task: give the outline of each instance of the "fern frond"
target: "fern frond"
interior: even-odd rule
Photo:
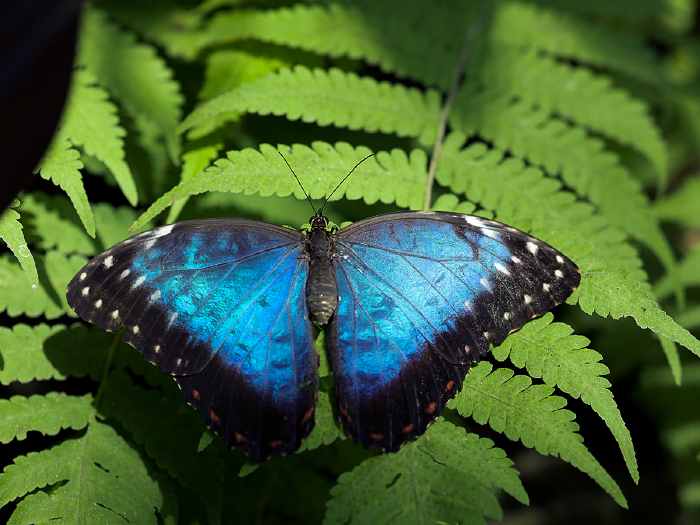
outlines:
[[[690,307],[685,310],[678,315],[678,322],[683,326],[689,329],[695,329],[700,327],[700,306],[696,305],[697,306]]]
[[[297,66],[292,69],[284,69],[230,91],[201,105],[185,119],[180,130],[186,130],[233,112],[251,112],[261,114],[285,115],[289,119],[316,123],[321,126],[332,125],[371,132],[393,133],[399,136],[417,137],[425,143],[432,143],[439,115],[439,97],[436,91],[423,92],[387,82],[379,82],[369,77],[362,77],[336,69],[325,70],[321,69],[310,70],[302,66]]]
[[[682,382],[682,367],[679,354],[678,349],[675,343],[667,338],[659,335],[659,342],[666,359],[675,382],[677,386],[680,386]],[[683,322],[682,318],[679,316],[677,320],[681,326],[688,328]]]
[[[613,318],[632,317],[641,328],[647,328],[684,346],[696,354],[700,354],[700,342],[665,313],[659,306],[651,291],[636,251],[626,242],[622,233],[593,212],[591,205],[576,201],[574,195],[562,190],[559,182],[545,177],[538,169],[526,167],[521,161],[514,159],[505,160],[499,151],[487,148],[482,144],[476,144],[460,150],[461,140],[446,142],[437,176],[438,183],[450,187],[454,192],[465,194],[470,201],[495,212],[500,220],[531,232],[567,253],[581,267],[582,277],[581,286],[568,301],[578,303],[584,312]]]
[[[34,431],[46,435],[56,435],[60,430],[68,428],[78,430],[86,427],[94,414],[92,403],[92,396],[71,396],[57,392],[50,392],[45,395],[34,395],[29,397],[13,396],[8,399],[0,399],[0,420],[4,423],[0,427],[0,443],[6,444],[13,440],[22,440],[26,439],[28,432]]]
[[[156,511],[161,508],[163,501],[158,483],[153,479],[138,453],[110,427],[93,420],[85,434],[80,438],[68,440],[52,448],[16,458],[0,475],[0,507],[20,498],[15,513],[21,514],[27,523],[103,523],[107,524],[128,523],[158,524]]]
[[[683,186],[673,193],[655,201],[654,206],[654,211],[656,215],[661,221],[676,223],[691,228],[695,228],[700,227],[700,213],[698,213],[698,204],[700,201],[700,178],[695,177],[689,179]]]
[[[133,175],[125,161],[124,140],[125,130],[119,126],[116,107],[109,101],[107,93],[96,84],[95,78],[89,71],[79,70],[75,74],[71,91],[60,133],[66,137],[75,146],[81,147],[85,152],[101,161],[111,172],[128,201],[134,206],[137,201],[137,193]]]
[[[336,423],[329,395],[321,390],[318,395],[315,414],[315,423],[314,428],[310,435],[304,439],[298,452],[312,450],[324,446],[329,445],[338,440],[346,438]]]
[[[22,210],[30,216],[28,234],[30,244],[44,251],[55,250],[65,254],[92,255],[102,251],[127,237],[129,224],[133,223],[136,216],[133,209],[125,206],[117,207],[103,203],[93,205],[96,227],[96,237],[92,238],[86,234],[85,230],[77,224],[69,201],[63,196],[35,192],[23,196]]]
[[[430,85],[449,86],[451,72],[458,55],[458,47],[454,42],[459,42],[469,19],[469,13],[460,8],[459,15],[436,7],[428,18],[419,2],[385,2],[330,3],[326,6],[298,4],[294,6],[268,10],[236,10],[215,14],[200,34],[199,44],[204,47],[246,39],[253,39],[335,57],[346,57],[364,60],[389,72],[418,79]],[[406,27],[420,27],[422,33],[431,35],[431,45],[427,46],[420,38],[406,38]],[[333,31],[323,31],[318,28],[333,28]]]
[[[290,175],[276,148],[263,144],[259,150],[249,149],[228,152],[226,158],[217,160],[213,166],[175,187],[153,203],[135,222],[132,229],[141,227],[179,199],[209,191],[222,191],[236,193],[285,196],[293,195],[302,200],[304,195],[296,182]],[[361,173],[351,179],[334,195],[351,200],[363,199],[368,205],[377,202],[390,203],[395,202],[398,206],[416,209],[421,208],[425,181],[427,161],[425,153],[420,150],[413,150],[408,157],[403,150],[396,149],[389,152],[378,152],[376,156],[362,164]],[[340,178],[359,160],[371,152],[365,147],[353,147],[346,143],[329,144],[322,142],[314,142],[311,148],[303,145],[283,146],[278,147],[301,178],[306,190],[312,198],[319,198],[328,194]]]
[[[562,120],[550,117],[546,111],[534,109],[524,102],[517,102],[489,91],[475,92],[468,88],[462,91],[455,103],[450,120],[453,129],[468,134],[476,133],[498,146],[541,167],[548,173],[561,176],[565,183],[597,206],[608,221],[651,249],[668,269],[674,266],[673,254],[667,239],[662,231],[639,182],[621,165],[617,156],[606,148],[601,140],[589,136],[583,128],[571,126]],[[664,179],[660,178],[660,185],[664,186]],[[452,140],[456,140],[459,135],[455,135]],[[665,177],[665,172],[658,174]]]
[[[578,431],[578,426],[574,421],[574,413],[563,408],[567,402],[562,398],[552,395],[553,389],[545,385],[533,385],[530,378],[523,375],[515,376],[511,370],[503,368],[494,370],[490,363],[481,363],[470,371],[465,380],[462,392],[447,405],[456,409],[465,417],[471,417],[480,424],[487,424],[496,431],[515,441],[520,441],[529,448],[534,448],[542,454],[560,457],[591,477],[623,507],[627,508],[626,500],[617,484],[586,448]]]
[[[330,2],[327,6],[303,5],[267,10],[234,10],[216,14],[196,37],[200,48],[246,39],[254,39],[302,49],[335,57],[347,57],[364,60],[389,72],[416,79],[427,84],[448,87],[453,66],[456,62],[464,31],[481,23],[480,10],[489,9],[493,11],[487,36],[489,48],[496,49],[503,47],[529,47],[582,62],[614,69],[649,82],[657,83],[655,55],[637,37],[590,24],[582,18],[514,1],[502,1],[485,4],[459,3],[453,9],[436,7],[426,18],[423,3],[418,1],[397,1]],[[421,34],[430,35],[430,47],[421,38],[406,38],[406,28],[420,27]],[[321,31],[317,28],[333,28],[333,31]]]
[[[202,433],[202,424],[195,411],[183,405],[181,399],[167,396],[160,390],[147,390],[135,385],[124,372],[117,372],[110,375],[106,383],[101,405],[104,412],[109,418],[116,421],[130,433],[136,443],[140,444],[157,465],[167,471],[171,476],[196,493],[211,511],[220,506],[219,501],[224,472],[224,466],[217,447],[212,447],[199,454],[199,444]],[[170,379],[170,387],[174,386]]]
[[[84,167],[80,159],[80,153],[74,149],[66,138],[59,135],[54,140],[46,153],[39,166],[38,171],[43,178],[52,182],[66,193],[70,199],[83,225],[90,236],[95,237],[95,220],[84,187],[80,170]]]
[[[205,145],[191,150],[184,154],[182,158],[182,170],[180,180],[184,182],[199,174],[205,170],[217,156],[223,145],[219,144]],[[180,213],[187,203],[188,196],[175,202],[171,207],[165,223],[171,223],[176,221]]]
[[[493,354],[499,362],[508,359],[519,368],[526,368],[529,375],[534,378],[542,378],[547,385],[556,387],[575,398],[579,398],[596,412],[606,424],[617,441],[630,474],[635,482],[639,482],[639,473],[632,439],[610,389],[610,383],[604,376],[610,372],[602,362],[602,355],[588,348],[589,339],[573,334],[573,329],[564,323],[553,323],[553,315],[549,313],[542,317],[527,324],[519,331],[511,335],[498,347],[493,350]]]
[[[351,471],[341,475],[336,486],[332,489],[324,521],[325,525],[350,523],[401,523],[411,524],[448,523],[485,524],[487,519],[502,519],[502,511],[496,494],[502,489],[523,504],[528,504],[528,497],[510,459],[488,439],[478,437],[444,420],[432,426],[421,439],[404,446],[397,454],[377,456],[366,460]]]
[[[36,261],[40,271],[39,286],[33,284],[15,261],[7,257],[0,256],[0,312],[5,312],[12,317],[23,315],[34,317],[42,315],[49,319],[53,319],[71,312],[64,294],[68,283],[79,269],[87,262],[83,257],[77,256],[67,257],[53,250],[44,256],[37,256]]]
[[[495,10],[489,38],[493,41],[534,48],[553,55],[608,68],[622,72],[632,77],[654,84],[659,82],[659,69],[652,50],[646,46],[639,36],[607,28],[601,24],[592,24],[583,18],[575,15],[563,13],[518,1],[502,0],[499,3],[500,8]]]
[[[668,153],[658,128],[650,116],[647,105],[627,92],[612,85],[611,79],[583,67],[575,67],[532,51],[526,52],[516,49],[498,49],[496,53],[491,53],[481,59],[483,63],[475,74],[478,78],[470,81],[487,87],[489,92],[515,97],[533,106],[538,107],[584,126],[639,151],[652,162],[660,177],[666,179],[668,170]]]
[[[91,6],[85,10],[79,52],[79,60],[123,106],[140,127],[154,127],[165,140],[171,159],[177,162],[180,148],[179,137],[176,131],[177,125],[181,119],[181,108],[183,104],[183,97],[169,67],[152,46],[137,42],[133,34],[119,28],[109,20],[103,12]]]
[[[654,292],[657,297],[662,298],[667,297],[674,289],[674,285],[678,282],[685,287],[695,287],[700,286],[700,246],[695,246],[676,267],[673,274],[668,274],[661,278],[654,286]]]
[[[108,350],[113,343],[116,336],[79,325],[68,327],[61,325],[48,326],[43,324],[30,327],[21,323],[11,328],[0,327],[0,354],[4,366],[0,372],[0,384],[8,385],[14,382],[26,383],[31,381],[64,380],[69,376],[78,377],[88,376],[95,380],[101,378]],[[115,359],[115,363],[121,364],[123,355],[129,355],[130,348],[123,344],[117,348],[119,360]]]
[[[17,260],[25,273],[28,280],[32,286],[38,285],[38,277],[36,265],[32,254],[27,245],[20,219],[20,214],[12,208],[8,208],[4,212],[0,212],[0,239],[6,244]]]
[[[658,16],[663,16],[670,8],[669,2],[662,0],[647,0],[643,2],[639,2],[639,0],[619,0],[612,2],[605,0],[587,0],[585,3],[578,0],[526,0],[534,4],[542,4],[546,6],[560,10],[572,11],[584,15],[596,15],[594,16],[617,18],[632,21],[640,22]]]

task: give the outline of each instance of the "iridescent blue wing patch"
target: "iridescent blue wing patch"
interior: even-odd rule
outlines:
[[[338,412],[346,432],[365,445],[393,451],[404,441],[423,433],[428,425],[442,410],[447,401],[459,391],[469,367],[508,335],[532,318],[541,315],[564,301],[579,284],[579,272],[573,262],[546,243],[500,223],[471,216],[446,213],[396,213],[358,222],[337,234],[334,263],[338,285],[339,305],[330,327],[328,346],[335,378]]]
[[[68,286],[68,300],[79,316],[106,330],[124,329],[124,339],[165,372],[172,374],[182,389],[187,401],[197,408],[208,425],[223,436],[228,443],[241,447],[254,459],[294,451],[313,426],[313,413],[317,387],[317,356],[313,348],[313,330],[306,310],[305,288],[308,272],[302,234],[285,228],[244,220],[207,220],[177,223],[144,233],[125,241],[96,257],[79,272]]]

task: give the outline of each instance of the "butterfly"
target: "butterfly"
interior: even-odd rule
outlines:
[[[187,400],[215,432],[256,460],[294,452],[313,428],[318,386],[319,357],[313,346],[317,329],[325,326],[327,350],[334,377],[336,414],[346,434],[366,446],[395,452],[402,443],[421,435],[461,387],[469,368],[513,331],[564,301],[580,283],[579,270],[570,259],[544,242],[504,224],[475,216],[441,212],[398,212],[365,219],[339,230],[331,227],[322,212],[315,212],[306,231],[237,218],[187,221],[162,227],[131,237],[92,259],[69,283],[66,298],[80,317],[107,331],[123,330],[123,338],[152,362],[175,379]]]

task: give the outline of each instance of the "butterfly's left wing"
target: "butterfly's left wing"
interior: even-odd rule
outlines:
[[[564,301],[579,283],[579,272],[572,261],[545,243],[506,225],[472,216],[433,212],[388,214],[356,223],[336,235],[334,263],[338,288],[339,304],[332,322],[328,339],[330,357],[336,383],[336,400],[344,429],[355,439],[367,445],[394,451],[406,440],[421,434],[459,389],[470,366],[488,351],[489,345],[501,343],[509,333]]]
[[[308,272],[308,262],[303,253],[303,236],[298,232],[264,223],[235,219],[184,222],[150,231],[125,241],[96,257],[80,270],[69,285],[67,296],[70,304],[81,317],[106,330],[124,330],[124,339],[163,371],[172,374],[190,403],[199,411],[205,422],[230,444],[240,447],[254,459],[263,459],[269,455],[293,452],[311,429],[317,388],[317,356],[313,348],[313,334],[306,307],[305,288]]]

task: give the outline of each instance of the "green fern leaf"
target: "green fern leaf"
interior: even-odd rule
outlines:
[[[668,363],[672,375],[677,386],[680,386],[682,382],[682,366],[679,354],[678,349],[674,342],[663,336],[659,336],[660,345]],[[678,316],[678,321],[682,326],[686,326],[683,322],[682,318]]]
[[[107,380],[101,404],[102,409],[108,417],[115,420],[132,435],[134,440],[141,445],[156,464],[198,495],[207,507],[212,516],[221,510],[221,492],[224,470],[218,447],[211,447],[199,454],[199,444],[202,433],[202,423],[194,410],[185,406],[170,379],[171,393],[178,397],[165,396],[161,391],[144,389],[135,385],[124,372],[112,373]]]
[[[386,71],[414,78],[430,85],[449,87],[453,68],[459,53],[458,44],[463,38],[464,31],[481,25],[485,4],[457,4],[454,9],[438,8],[431,10],[431,16],[426,17],[423,3],[418,1],[408,2],[398,0],[379,2],[364,1],[351,3],[331,2],[327,6],[301,5],[273,10],[234,10],[214,15],[205,28],[198,32],[196,40],[201,48],[246,39],[255,39],[337,57],[360,59],[379,66]],[[654,55],[639,38],[590,24],[581,18],[513,1],[498,1],[487,5],[494,12],[489,24],[488,45],[493,49],[525,46],[583,62],[615,69],[650,82],[658,83],[657,70]],[[421,27],[421,33],[431,35],[431,45],[426,47],[420,38],[406,38],[406,27]],[[317,29],[333,27],[332,32]],[[395,22],[387,25],[387,19]]]
[[[84,187],[80,171],[83,167],[80,157],[80,153],[75,149],[71,147],[70,142],[63,137],[59,135],[54,140],[41,162],[38,169],[41,176],[46,180],[50,180],[68,195],[85,229],[92,238],[95,234],[95,220]]]
[[[102,162],[114,177],[125,196],[133,206],[137,201],[137,193],[133,176],[124,159],[125,155],[123,138],[125,131],[121,128],[116,114],[117,108],[109,101],[107,93],[97,85],[94,76],[89,71],[79,70],[75,74],[71,91],[60,133],[66,136],[72,144],[83,148],[85,152]]]
[[[700,327],[700,306],[696,306],[688,308],[682,312],[678,316],[678,322],[683,326],[689,329],[695,329]]]
[[[91,395],[86,395],[81,397],[68,395],[56,392],[49,392],[46,396],[36,395],[28,397],[18,396],[0,400],[0,419],[4,423],[0,429],[0,443],[6,444],[13,440],[25,440],[28,432],[33,431],[46,435],[56,435],[60,430],[68,428],[78,430],[86,427],[94,413]]]
[[[661,199],[657,200],[654,204],[654,211],[659,219],[665,222],[673,222],[691,228],[695,228],[700,227],[700,214],[698,214],[698,202],[700,202],[700,178],[695,177],[689,179],[683,186],[673,193]]]
[[[654,292],[657,297],[662,298],[667,297],[674,289],[674,285],[678,282],[685,287],[695,287],[700,286],[700,245],[691,250],[676,268],[672,274],[668,274],[661,278],[654,286]]]
[[[588,405],[603,419],[618,443],[628,469],[634,481],[639,482],[639,473],[632,439],[612,394],[609,381],[603,377],[610,371],[601,361],[603,356],[587,347],[589,340],[581,336],[573,335],[573,329],[564,323],[553,323],[553,315],[549,313],[542,317],[527,324],[518,332],[510,336],[498,347],[493,350],[493,354],[499,362],[508,359],[519,368],[526,368],[529,375],[534,378],[542,378],[547,385],[556,387],[575,398],[579,398]]]
[[[127,237],[129,228],[136,216],[134,210],[126,206],[118,207],[102,203],[93,206],[96,226],[96,237],[92,238],[77,224],[69,202],[63,196],[52,196],[37,192],[23,196],[22,210],[30,216],[31,227],[28,231],[29,243],[44,251],[55,250],[65,254],[95,255]]]
[[[18,503],[16,511],[24,517],[25,523],[54,523],[77,524],[99,523],[106,524],[140,523],[158,525],[156,511],[161,508],[163,502],[159,486],[152,478],[138,453],[109,426],[93,420],[84,436],[64,442],[50,449],[15,458],[14,462],[5,469],[0,477],[0,506],[30,494]],[[60,483],[66,483],[48,492],[43,491]],[[42,492],[29,494],[37,490]]]
[[[104,87],[108,89],[138,124],[140,129],[144,127],[154,127],[165,140],[172,160],[177,161],[180,149],[179,138],[176,132],[177,125],[181,119],[181,108],[183,101],[179,86],[167,64],[159,57],[155,49],[149,45],[138,43],[133,34],[120,29],[108,20],[105,14],[92,7],[85,10],[80,44],[79,59]]]
[[[498,146],[541,167],[550,174],[558,175],[579,194],[587,198],[598,207],[607,220],[650,248],[669,269],[674,266],[674,258],[670,246],[660,227],[641,186],[619,162],[618,158],[604,147],[602,141],[588,136],[584,129],[571,126],[561,120],[549,116],[547,111],[533,109],[525,102],[514,102],[491,91],[478,92],[465,88],[457,99],[450,119],[453,129],[469,134],[477,133]],[[460,135],[455,135],[450,139],[457,141]],[[664,179],[660,179],[660,184],[664,185]]]
[[[627,508],[626,500],[617,484],[586,448],[578,432],[578,426],[574,421],[574,413],[563,408],[566,402],[562,397],[552,396],[553,389],[545,385],[532,385],[531,379],[525,375],[514,376],[511,370],[503,368],[493,370],[491,363],[482,363],[470,371],[465,380],[462,392],[447,405],[456,409],[465,417],[473,417],[479,424],[487,424],[513,441],[519,440],[527,447],[534,448],[542,454],[560,457],[591,477],[623,507]]]
[[[27,232],[29,243],[34,247],[44,251],[55,249],[65,254],[76,253],[87,255],[97,252],[97,243],[95,239],[88,235],[75,215],[70,201],[65,197],[58,195],[52,195],[37,192],[24,195],[22,199],[22,212],[28,215],[31,226]]]
[[[341,475],[336,486],[332,489],[324,524],[375,523],[429,524],[442,523],[485,524],[487,519],[502,519],[502,511],[496,493],[502,489],[523,504],[528,504],[528,498],[512,463],[501,449],[495,447],[491,440],[467,433],[462,429],[444,420],[432,426],[421,439],[404,446],[397,454],[377,456],[366,460],[350,472]]]
[[[488,210],[496,210],[499,220],[528,231],[557,247],[572,257],[582,271],[581,285],[568,302],[577,302],[584,312],[617,319],[621,317],[632,317],[641,328],[647,328],[678,343],[700,356],[700,341],[670,318],[659,306],[648,284],[637,253],[624,239],[622,233],[609,225],[586,204],[576,201],[573,195],[563,190],[557,181],[547,178],[537,169],[527,167],[516,159],[504,159],[500,152],[478,143],[460,151],[461,140],[446,142],[436,180]]]
[[[578,0],[527,0],[536,4],[542,4],[560,10],[572,11],[584,15],[592,15],[611,18],[624,19],[630,21],[642,22],[657,16],[661,16],[670,10],[670,4],[664,0],[647,0],[643,2],[639,2],[639,0],[619,0],[612,2],[605,0],[587,0],[585,3]]]
[[[5,312],[11,316],[26,315],[33,317],[42,315],[49,319],[53,319],[70,312],[65,295],[66,286],[78,270],[87,262],[83,257],[77,256],[67,257],[53,250],[44,256],[37,257],[36,261],[40,271],[38,286],[32,283],[16,262],[7,257],[0,256],[0,312]]]
[[[303,145],[281,146],[277,149],[269,145],[261,145],[260,150],[248,149],[228,152],[226,159],[220,159],[212,166],[200,174],[184,181],[157,200],[135,222],[132,229],[141,227],[179,199],[209,191],[223,191],[236,193],[286,196],[294,195],[301,200],[305,197],[278,153],[279,150],[299,174],[306,190],[312,198],[319,198],[328,194],[340,178],[359,160],[371,152],[365,147],[354,148],[346,143],[329,144],[322,142],[314,142],[311,148]],[[379,201],[385,203],[395,202],[399,206],[417,209],[421,207],[425,181],[427,161],[425,153],[416,149],[408,156],[401,150],[396,149],[389,152],[379,152],[374,158],[364,162],[359,173],[334,195],[352,200],[363,199],[368,205]]]
[[[491,26],[490,40],[520,46],[528,46],[556,56],[574,59],[581,62],[610,68],[653,84],[659,83],[660,74],[653,52],[646,46],[641,38],[635,35],[607,28],[601,24],[592,24],[578,16],[566,14],[516,1],[505,0],[499,2],[500,8],[495,11]]]
[[[324,446],[329,445],[338,440],[344,439],[344,435],[336,423],[330,398],[328,394],[321,391],[317,401],[315,415],[315,425],[313,430],[309,436],[304,440],[298,452],[312,450]]]
[[[487,87],[491,94],[499,93],[517,98],[535,107],[539,107],[551,114],[556,114],[603,134],[623,144],[636,149],[646,156],[654,165],[660,177],[666,179],[668,168],[668,154],[659,130],[650,116],[646,104],[620,89],[613,86],[610,78],[594,73],[587,68],[571,66],[532,51],[524,53],[520,50],[497,49],[497,51],[482,58],[483,64],[472,82]],[[597,174],[601,178],[606,178],[601,174]]]
[[[20,214],[13,209],[9,208],[0,214],[0,237],[14,255],[25,273],[28,280],[32,286],[38,285],[38,277],[36,265],[32,254],[27,245],[23,230],[23,226],[20,222]]]
[[[346,57],[365,60],[388,71],[445,87],[451,82],[450,73],[457,59],[458,51],[455,41],[459,41],[469,16],[468,12],[461,12],[458,16],[444,9],[434,9],[427,18],[419,2],[386,2],[331,3],[327,6],[297,4],[293,7],[270,10],[237,10],[215,14],[200,34],[199,44],[204,47],[246,39],[254,39],[336,57]],[[406,38],[406,27],[421,27],[422,33],[431,35],[431,46],[426,46],[420,39]],[[319,31],[318,28],[333,28],[333,31]],[[386,20],[395,20],[394,24],[386,24]]]
[[[439,96],[434,90],[425,92],[386,82],[380,82],[368,77],[362,77],[336,69],[325,70],[319,69],[310,70],[302,66],[298,66],[291,70],[285,69],[239,87],[201,105],[182,122],[181,131],[201,125],[232,112],[251,112],[261,114],[285,115],[289,119],[316,123],[322,126],[332,125],[373,132],[393,133],[399,136],[415,136],[425,143],[432,143],[439,115]]]
[[[222,144],[214,144],[212,145],[205,145],[191,150],[183,155],[182,162],[181,182],[185,182],[204,171],[217,156],[222,147]],[[165,223],[170,223],[175,222],[188,201],[188,196],[175,202],[171,207]]]
[[[101,377],[108,350],[114,342],[115,335],[77,325],[69,328],[61,325],[48,326],[43,323],[32,327],[19,323],[12,328],[0,327],[0,356],[4,365],[0,373],[0,384],[8,385],[14,382],[25,383],[33,381],[64,380],[69,376],[81,377],[88,376],[96,380]],[[120,345],[118,356],[130,349],[124,345]]]

